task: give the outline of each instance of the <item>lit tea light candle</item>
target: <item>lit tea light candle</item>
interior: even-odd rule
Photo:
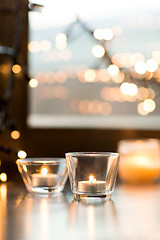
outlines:
[[[144,182],[148,183],[156,181],[160,178],[160,155],[159,144],[159,140],[155,139],[148,139],[144,140],[124,140],[119,143],[119,150],[121,157],[120,156],[119,170],[118,168],[119,177],[122,181],[130,183],[144,183]]]
[[[57,174],[48,174],[48,169],[45,167],[44,166],[41,170],[41,172],[39,173],[32,174],[32,182],[33,186],[55,186],[57,183]]]
[[[93,177],[95,176],[91,175],[89,177],[89,181],[79,181],[78,184],[78,191],[82,192],[93,193],[102,192],[106,190],[106,182],[104,181],[98,181]]]
[[[121,179],[127,182],[132,182],[130,183],[139,182],[151,182],[159,178],[160,176],[160,162],[158,162],[150,161],[150,159],[146,157],[134,157],[130,156],[122,163],[121,164],[119,168],[119,175]]]

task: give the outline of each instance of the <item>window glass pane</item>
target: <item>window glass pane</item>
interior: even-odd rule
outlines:
[[[29,42],[28,47],[29,53],[28,58],[30,75],[33,79],[30,83],[31,87],[29,91],[30,98],[28,122],[31,126],[38,127],[83,127],[150,128],[150,129],[159,128],[159,103],[160,71],[159,67],[160,59],[160,18],[159,14],[160,6],[160,2],[155,0],[151,1],[135,0],[129,2],[125,0],[113,0],[109,2],[103,0],[95,1],[85,0],[79,1],[67,0],[69,1],[60,0],[56,2],[52,0],[47,0],[41,4],[45,4],[41,12],[31,12],[29,15]]]

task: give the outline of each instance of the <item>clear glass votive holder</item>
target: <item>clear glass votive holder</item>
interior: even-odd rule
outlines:
[[[70,183],[71,189],[74,195],[74,198],[78,200],[84,199],[96,199],[100,198],[107,199],[111,198],[113,192],[116,181],[119,159],[119,153],[97,152],[72,152],[70,153],[66,153],[66,158],[68,169]]]
[[[16,162],[17,166],[28,192],[33,192],[41,194],[56,193],[63,191],[66,182],[68,177],[68,172],[67,168],[66,159],[64,158],[27,158],[25,159],[18,159]]]

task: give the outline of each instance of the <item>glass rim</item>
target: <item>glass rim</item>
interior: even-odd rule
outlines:
[[[64,158],[48,157],[43,157],[37,158],[39,157],[34,158],[33,156],[33,158],[17,159],[16,162],[17,164],[21,163],[25,163],[38,164],[42,163],[43,164],[47,164],[51,163],[49,164],[56,163],[66,163],[66,159]]]
[[[69,152],[64,154],[66,155],[64,156],[70,156],[74,157],[79,156],[114,156],[119,157],[120,154],[116,152]]]

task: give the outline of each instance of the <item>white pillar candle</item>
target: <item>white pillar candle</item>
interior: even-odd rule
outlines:
[[[79,181],[78,184],[78,191],[83,192],[91,193],[95,193],[102,192],[106,190],[106,182],[104,181],[97,181],[92,175],[89,177],[89,181]]]

